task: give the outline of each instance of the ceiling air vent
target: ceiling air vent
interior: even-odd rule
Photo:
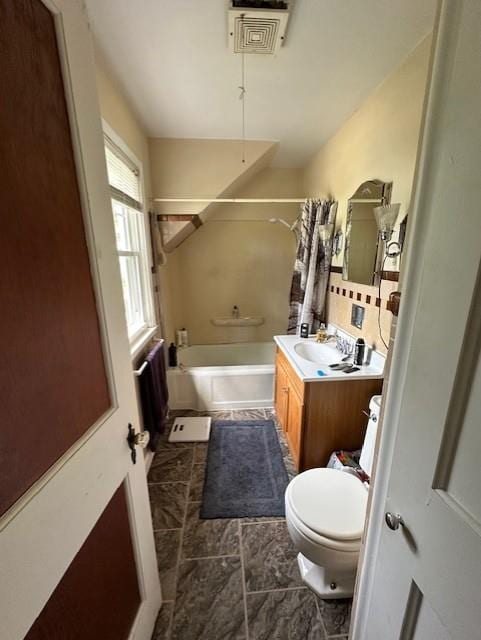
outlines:
[[[267,0],[263,2],[259,0],[232,0],[229,10],[229,41],[231,50],[236,53],[272,54],[276,53],[284,41],[289,15],[288,3],[274,0]]]

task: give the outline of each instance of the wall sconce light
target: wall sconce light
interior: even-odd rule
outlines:
[[[382,241],[385,243],[385,256],[392,258],[397,257],[401,252],[401,247],[398,242],[390,242],[395,224],[400,210],[400,203],[394,203],[392,204],[384,205],[374,208],[374,213],[376,221]]]
[[[343,234],[341,229],[338,229],[334,235],[333,242],[333,246],[332,250],[334,255],[337,256],[339,255],[342,249],[343,245]]]

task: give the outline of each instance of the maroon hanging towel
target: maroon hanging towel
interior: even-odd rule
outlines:
[[[149,445],[152,451],[156,451],[156,447],[160,434],[164,433],[168,411],[168,393],[164,347],[164,342],[161,342],[150,351],[146,358],[147,363],[139,379],[141,401],[144,424],[144,428],[149,431],[150,435]]]

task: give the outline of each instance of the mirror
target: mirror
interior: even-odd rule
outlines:
[[[348,207],[346,225],[343,270],[343,279],[361,284],[372,285],[377,285],[379,280],[379,271],[382,259],[382,247],[373,209],[378,206],[390,203],[392,184],[376,180],[363,182],[348,201]]]

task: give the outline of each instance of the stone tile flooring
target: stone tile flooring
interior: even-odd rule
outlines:
[[[168,443],[166,433],[154,458],[148,478],[163,601],[152,640],[325,640],[330,639],[347,640],[351,605],[347,600],[322,601],[302,584],[297,565],[296,554],[289,537],[284,518],[256,518],[205,520],[199,519],[207,451],[207,444]],[[172,419],[177,415],[211,415],[214,419],[276,419],[272,411],[262,409],[216,413],[172,412]],[[279,439],[289,477],[296,475],[282,431],[278,428]]]

